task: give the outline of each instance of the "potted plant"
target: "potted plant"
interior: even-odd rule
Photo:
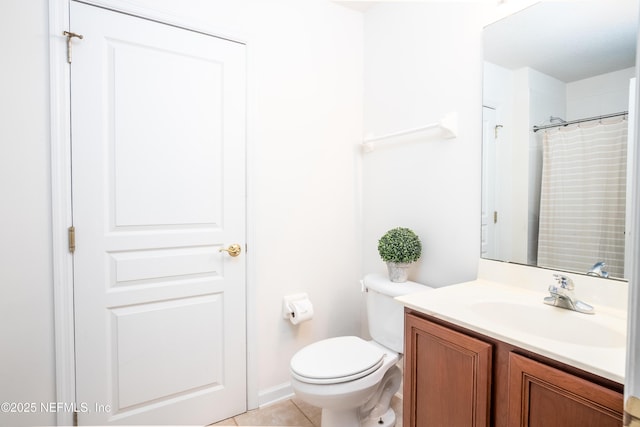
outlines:
[[[422,247],[419,237],[410,229],[401,227],[397,227],[386,232],[378,241],[378,251],[381,257],[387,264],[390,281],[399,283],[407,281],[410,265],[414,262],[418,260],[421,255]]]

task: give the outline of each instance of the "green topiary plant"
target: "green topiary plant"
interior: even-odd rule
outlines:
[[[421,257],[422,246],[419,237],[409,228],[398,227],[390,230],[379,239],[378,244],[378,251],[383,261],[387,262],[402,263],[411,263],[416,261]]]

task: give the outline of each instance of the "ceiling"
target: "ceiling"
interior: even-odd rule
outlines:
[[[332,0],[335,2],[349,8],[363,12],[364,12],[373,6],[380,3],[405,3],[446,3],[456,1],[460,3],[484,3],[497,4],[505,2],[509,0]],[[524,1],[522,0],[510,0],[514,2]]]
[[[530,67],[565,82],[570,82],[634,66],[635,60],[640,0],[567,0],[563,1],[541,1],[484,28],[484,56],[487,61],[511,69]],[[342,5],[363,12],[379,3],[391,3],[398,0],[375,1],[361,0],[333,0]],[[525,0],[465,0],[469,2],[485,2],[494,4],[498,7],[521,3],[526,4]],[[416,2],[440,2],[446,0],[412,0]]]
[[[577,1],[544,1],[486,27],[484,33],[484,55],[486,60],[509,69],[516,69],[527,66],[566,82],[570,82],[597,75],[634,66],[638,25],[638,0],[619,0]]]
[[[372,6],[378,2],[371,1],[357,0],[352,1],[346,0],[334,0],[335,2],[340,4],[346,7],[359,11],[364,12]]]

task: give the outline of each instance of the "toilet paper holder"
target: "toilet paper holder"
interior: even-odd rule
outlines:
[[[309,301],[308,293],[300,293],[298,294],[288,295],[283,297],[282,310],[282,318],[289,320],[295,317],[293,303],[297,301]]]

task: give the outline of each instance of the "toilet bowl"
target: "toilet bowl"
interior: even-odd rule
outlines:
[[[395,364],[400,360],[399,354],[381,346],[374,341],[366,341],[354,336],[327,339],[307,346],[293,357],[291,362],[292,386],[297,397],[314,406],[322,408],[322,426],[356,426],[365,425],[360,422],[363,414],[361,408],[380,390],[383,377],[387,376],[386,381],[388,390],[389,400],[384,412],[386,413],[391,399],[399,387],[401,380],[401,373]],[[375,425],[387,425],[391,426],[395,424],[395,414],[393,414],[393,424],[378,424],[379,419],[375,418]],[[358,357],[353,356],[361,356],[361,364],[357,363]],[[346,361],[340,360],[340,356],[345,356]],[[315,360],[316,366],[312,367]]]
[[[353,427],[366,426],[390,427],[396,424],[396,414],[390,406],[391,399],[398,390],[402,380],[402,373],[397,364],[402,358],[404,314],[403,306],[394,300],[395,296],[432,289],[426,286],[412,282],[392,283],[385,277],[377,275],[368,275],[363,282],[367,295],[368,324],[373,340],[367,341],[355,336],[345,336],[326,339],[309,345],[298,351],[291,359],[290,366],[292,388],[298,398],[312,405],[322,408],[322,427]]]

